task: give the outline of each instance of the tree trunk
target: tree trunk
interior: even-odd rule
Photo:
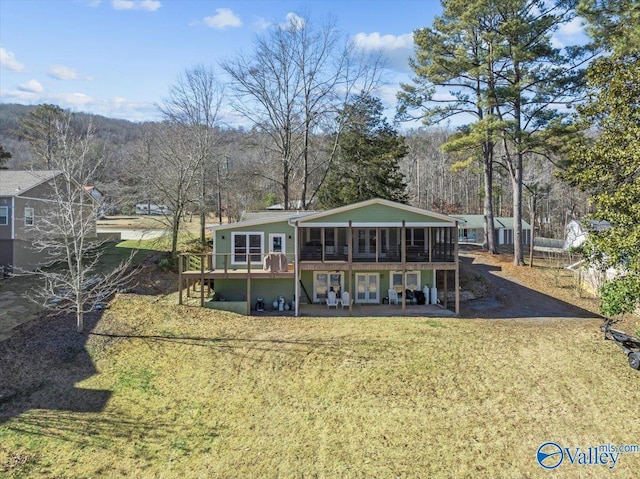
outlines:
[[[77,332],[80,333],[84,332],[84,319],[82,310],[77,310],[76,314],[77,322]]]
[[[530,232],[529,259],[529,266],[533,268],[534,243],[534,236],[535,224],[537,201],[537,191],[534,191],[532,194],[530,217],[531,227]]]
[[[484,188],[485,192],[483,204],[484,203],[485,236],[484,241],[483,248],[493,255],[498,253],[495,240],[495,234],[492,191],[493,175],[492,152],[486,152],[484,162]],[[489,148],[488,143],[486,148]]]
[[[522,181],[523,155],[519,150],[516,155],[516,167],[512,177],[513,185],[513,200],[514,236],[514,265],[520,266],[524,265],[524,260],[522,234]]]

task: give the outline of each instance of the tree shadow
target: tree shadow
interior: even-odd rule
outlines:
[[[467,318],[501,319],[512,318],[586,318],[593,319],[602,317],[597,314],[530,288],[513,280],[502,277],[498,273],[502,271],[502,267],[480,263],[476,263],[475,258],[467,257],[460,257],[469,269],[479,275],[491,285],[489,294],[485,297],[461,303],[461,312],[460,317]],[[532,270],[531,274],[540,274],[539,271]]]
[[[76,412],[101,412],[112,395],[111,391],[77,388],[75,384],[92,376],[97,372],[94,364],[86,348],[88,334],[77,334],[75,326],[75,318],[71,314],[49,317],[45,317],[21,326],[15,335],[0,343],[0,363],[2,367],[0,374],[0,424],[27,411],[34,409],[61,410]],[[85,325],[88,331],[94,328],[100,316],[99,312],[85,315]]]

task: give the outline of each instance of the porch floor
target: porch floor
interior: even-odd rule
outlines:
[[[352,307],[352,317],[403,317],[402,305],[374,304],[354,304]],[[300,304],[299,309],[300,317],[349,317],[349,312],[348,308],[334,307],[328,308],[323,304]],[[418,317],[456,317],[454,312],[439,305],[418,305],[412,304],[406,306],[406,312],[405,316]],[[282,311],[266,310],[263,312],[252,311],[252,316],[294,316],[294,311]]]

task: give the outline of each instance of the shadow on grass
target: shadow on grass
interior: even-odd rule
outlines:
[[[103,410],[112,393],[108,391],[77,388],[75,384],[90,377],[96,373],[96,368],[86,348],[88,334],[78,334],[75,329],[75,317],[68,315],[42,318],[24,327],[23,331],[0,343],[0,363],[2,367],[0,378],[0,424],[27,411],[35,409],[62,410],[77,412],[99,412]],[[94,313],[85,315],[85,324],[88,331],[94,328],[99,318],[99,314]]]
[[[17,433],[35,436],[46,437],[87,445],[87,438],[99,445],[107,446],[111,443],[126,441],[143,441],[146,448],[150,446],[170,443],[174,438],[184,436],[186,432],[176,424],[157,420],[145,421],[138,418],[114,417],[105,413],[98,416],[90,416],[74,414],[62,414],[49,411],[43,411],[36,414],[24,414],[8,426],[7,430]],[[219,436],[215,431],[209,431],[206,436],[213,438]]]
[[[503,278],[498,273],[502,271],[502,267],[479,263],[474,263],[474,258],[466,257],[461,257],[461,261],[467,263],[466,267],[479,275],[491,284],[490,293],[487,297],[461,303],[461,317],[467,318],[503,319],[512,318],[601,318],[597,314],[535,290],[511,280]],[[539,270],[531,269],[531,275],[542,274]]]

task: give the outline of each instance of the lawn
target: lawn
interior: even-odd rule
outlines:
[[[637,477],[640,453],[622,455],[612,472],[605,466],[580,466],[564,463],[551,473],[536,463],[536,449],[546,441],[585,448],[602,444],[639,444],[640,374],[627,366],[626,359],[614,346],[602,340],[595,320],[498,320],[418,318],[248,318],[228,313],[176,305],[175,295],[120,294],[87,336],[73,334],[73,319],[52,319],[0,344],[0,387],[0,476],[26,478],[137,477],[141,478],[372,477],[555,477]]]

